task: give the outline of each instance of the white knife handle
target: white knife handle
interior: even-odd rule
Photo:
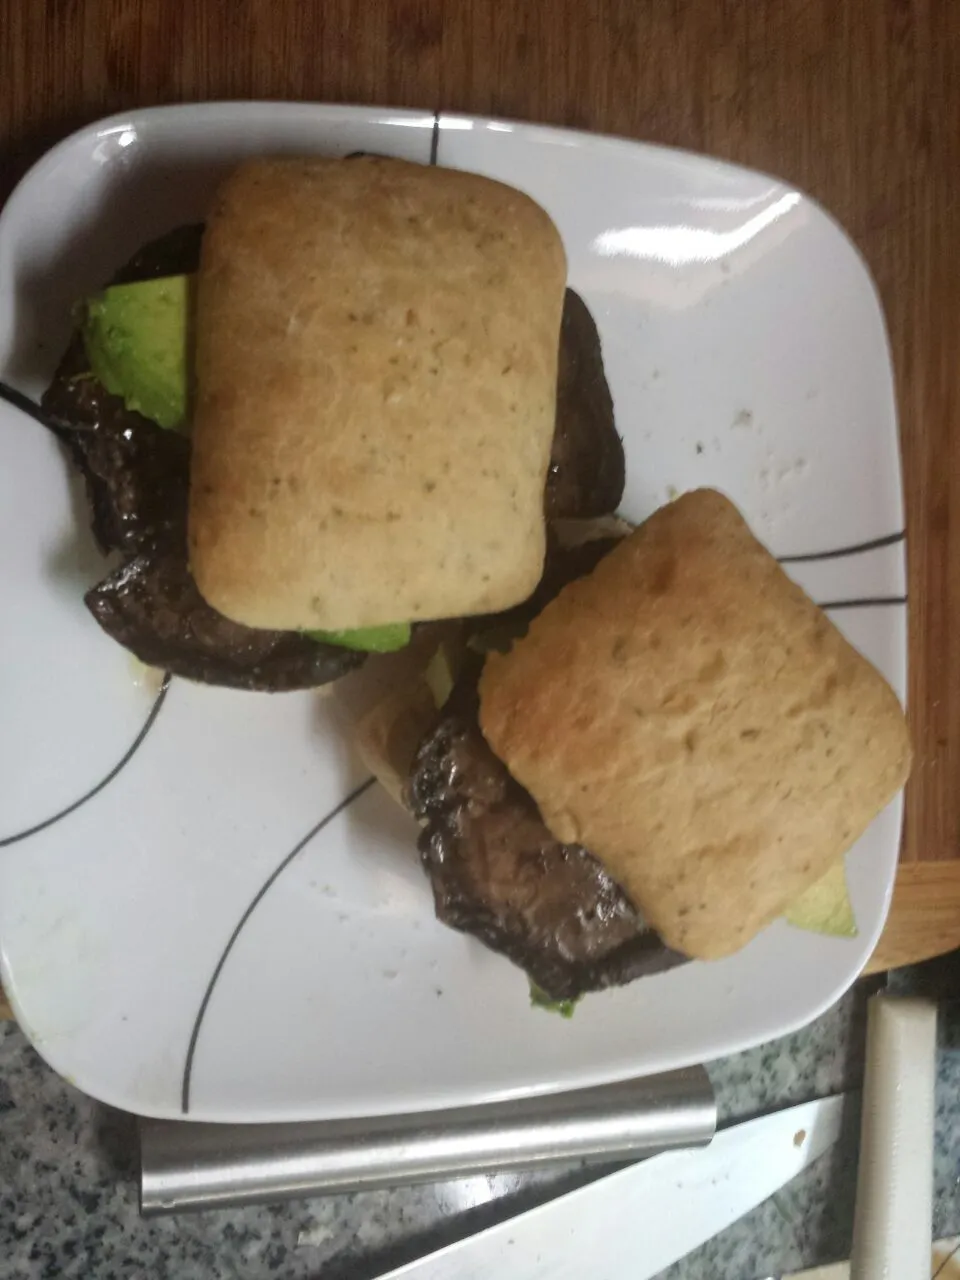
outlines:
[[[929,1000],[876,996],[869,1002],[866,1063],[853,1246],[850,1280],[927,1280],[930,1273],[936,1043],[936,1005]]]

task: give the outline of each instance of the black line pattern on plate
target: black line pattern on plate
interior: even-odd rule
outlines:
[[[819,606],[823,611],[886,606],[907,605],[908,596],[904,595],[889,597],[870,597],[855,599],[830,601],[822,603]]]
[[[429,159],[429,163],[432,167],[437,165],[437,160],[439,144],[440,122],[440,113],[439,109],[434,112]]]
[[[207,1009],[220,976],[231,952],[246,924],[259,904],[282,873],[313,838],[373,786],[377,779],[370,777],[350,793],[312,827],[290,852],[281,861],[262,884],[244,912],[225,945],[203,995],[192,1029],[186,1055],[181,1090],[181,1110],[184,1115],[189,1114],[192,1071],[199,1036]]]
[[[846,557],[851,556],[894,545],[904,540],[906,536],[906,530],[901,531],[868,541],[839,548],[818,552],[781,556],[777,557],[780,564],[787,564],[809,562]]]
[[[169,673],[163,676],[163,681],[146,720],[130,747],[117,763],[104,778],[74,802],[50,817],[24,830],[9,836],[0,838],[0,848],[8,847],[48,828],[77,810],[101,792],[115,779],[131,760],[145,740],[156,720],[166,697],[171,681]]]
[[[42,425],[49,428],[51,424],[47,416],[39,405],[29,397],[8,384],[0,381],[0,400],[6,401],[22,411]]]

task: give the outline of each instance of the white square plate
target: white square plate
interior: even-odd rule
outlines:
[[[162,701],[135,681],[130,657],[101,633],[82,605],[82,590],[104,572],[87,532],[86,507],[52,437],[7,405],[0,416],[0,931],[2,977],[26,1032],[53,1066],[95,1097],[152,1116],[254,1121],[372,1114],[498,1099],[595,1083],[707,1060],[790,1031],[832,1003],[857,975],[882,928],[898,852],[900,800],[879,817],[847,859],[860,936],[854,941],[814,937],[778,923],[730,961],[687,967],[586,999],[570,1022],[531,1009],[524,974],[474,941],[439,925],[415,849],[415,828],[377,788],[341,804],[365,779],[321,696],[241,694],[173,681]],[[892,377],[881,310],[862,260],[836,225],[810,199],[770,178],[704,158],[618,140],[468,117],[312,105],[238,103],[162,108],[107,120],[67,138],[25,177],[0,216],[0,370],[7,381],[38,397],[67,341],[73,302],[99,285],[145,240],[204,213],[219,174],[248,153],[376,151],[483,172],[527,190],[551,212],[567,244],[571,282],[594,310],[627,457],[626,516],[641,519],[675,491],[708,484],[727,491],[778,555],[804,557],[789,568],[820,602],[838,602],[835,619],[903,695],[906,624],[900,473]]]

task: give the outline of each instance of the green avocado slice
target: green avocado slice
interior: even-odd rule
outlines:
[[[369,652],[391,652],[404,648],[411,640],[411,623],[397,623],[351,630],[317,631],[307,631],[306,634],[317,641]]]
[[[841,859],[824,876],[794,901],[785,913],[786,920],[794,927],[831,936],[850,938],[857,936],[857,927],[846,881],[844,863]]]
[[[179,275],[112,286],[84,302],[81,332],[92,372],[110,393],[121,396],[128,407],[166,428],[187,432],[188,366],[188,335],[192,301],[193,276]]]

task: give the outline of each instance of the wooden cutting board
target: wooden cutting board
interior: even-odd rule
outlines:
[[[960,947],[960,861],[930,861],[900,862],[891,910],[883,934],[867,966],[867,972],[878,972],[926,959]]]
[[[862,251],[876,279],[887,315],[898,386],[907,508],[910,610],[910,717],[918,757],[908,791],[902,862],[889,923],[873,960],[877,967],[916,960],[960,945],[960,442],[960,55],[960,5],[951,0],[758,0],[720,5],[714,0],[537,0],[506,7],[498,0],[213,0],[175,8],[161,0],[78,0],[52,5],[0,0],[0,199],[41,151],[80,123],[134,106],[209,98],[283,98],[443,108],[579,127],[698,150],[778,175],[812,194],[839,219]]]

